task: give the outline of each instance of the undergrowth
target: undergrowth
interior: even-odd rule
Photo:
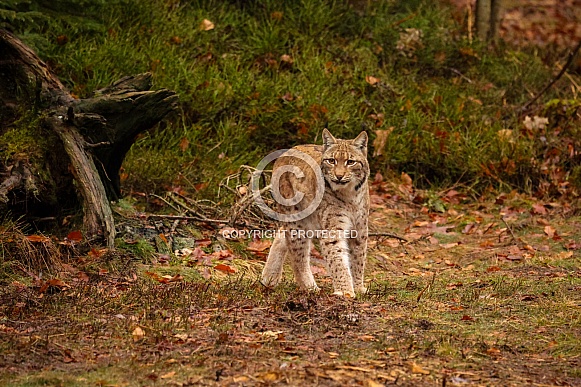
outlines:
[[[406,171],[419,186],[464,184],[479,189],[490,186],[559,195],[573,170],[573,184],[578,185],[579,158],[574,150],[578,147],[578,101],[568,88],[554,88],[544,98],[554,101],[526,114],[550,117],[547,127],[530,130],[523,125],[524,116],[514,112],[551,78],[553,69],[533,53],[498,44],[493,50],[469,39],[464,26],[451,16],[451,9],[434,1],[322,2],[309,0],[248,2],[236,1],[152,2],[125,0],[93,4],[81,18],[63,17],[37,22],[37,28],[19,29],[25,34],[35,33],[44,38],[42,45],[29,40],[77,97],[84,97],[124,75],[152,71],[156,85],[177,91],[181,100],[178,116],[166,126],[139,139],[128,156],[123,177],[126,191],[162,191],[174,187],[213,196],[221,179],[245,163],[253,165],[272,150],[320,140],[319,135],[326,122],[332,132],[341,137],[355,136],[365,124],[374,140],[372,166],[376,171],[398,174]]]

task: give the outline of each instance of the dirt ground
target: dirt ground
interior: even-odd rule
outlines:
[[[399,182],[386,183],[378,176],[372,187],[371,241],[367,274],[369,293],[351,300],[331,296],[330,279],[317,252],[313,250],[313,270],[322,291],[315,295],[297,290],[289,272],[284,285],[268,290],[257,281],[270,241],[222,239],[219,230],[203,225],[181,225],[161,238],[169,241],[187,231],[197,242],[190,252],[170,259],[158,252],[152,262],[128,261],[128,256],[94,249],[65,265],[53,278],[38,278],[36,273],[17,272],[0,287],[0,385],[28,386],[267,385],[378,386],[382,385],[581,386],[581,283],[579,225],[579,207],[564,203],[545,203],[517,194],[469,197],[453,189],[438,193],[415,191],[405,174]],[[407,240],[382,236],[391,232]]]

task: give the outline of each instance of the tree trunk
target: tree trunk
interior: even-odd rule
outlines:
[[[10,211],[16,216],[53,216],[81,205],[84,213],[83,221],[85,234],[90,238],[101,237],[107,246],[113,247],[115,228],[109,201],[118,199],[120,194],[119,170],[126,155],[138,134],[150,129],[176,108],[177,98],[174,92],[164,89],[150,92],[151,74],[143,74],[124,78],[103,89],[96,91],[92,98],[75,100],[58,79],[38,57],[15,36],[4,30],[0,30],[0,213]]]
[[[487,36],[489,41],[496,41],[498,38],[502,13],[501,14],[503,0],[491,0],[492,2],[491,6],[490,23],[490,28]]]
[[[498,38],[498,34],[502,15],[503,0],[476,0],[476,30],[478,38],[483,41],[494,41]]]
[[[476,0],[476,29],[478,38],[483,41],[486,41],[488,38],[490,28],[491,12],[491,4],[492,0]]]

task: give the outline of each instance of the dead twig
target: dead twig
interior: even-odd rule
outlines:
[[[502,222],[506,225],[507,229],[511,235],[515,243],[518,243],[518,240],[515,235],[512,229],[506,221],[502,215],[501,218]]]
[[[216,219],[201,218],[193,216],[171,215],[146,214],[144,214],[146,219],[153,218],[165,219],[174,220],[187,220],[199,222],[215,223],[220,224],[227,224],[231,223],[228,220]]]
[[[575,57],[581,48],[581,39],[573,50],[568,53],[567,61],[555,78],[554,78],[540,91],[529,101],[524,105],[518,109],[518,112],[522,112],[526,110],[535,102],[551,87],[564,75],[567,70],[572,64]]]
[[[409,242],[406,238],[399,236],[396,234],[388,232],[372,232],[368,233],[368,236],[373,237],[387,237],[399,240],[405,242]]]
[[[418,304],[423,294],[434,284],[436,276],[436,272],[434,272],[431,280],[420,292],[417,297]]]
[[[463,74],[458,70],[454,68],[448,67],[444,67],[448,70],[454,73],[466,81],[470,84],[474,83],[473,82],[472,80]]]

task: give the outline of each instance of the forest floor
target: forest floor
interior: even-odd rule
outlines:
[[[168,243],[184,232],[194,236],[195,246],[171,257],[156,252],[152,262],[127,261],[128,257],[95,249],[69,262],[52,278],[38,278],[35,274],[18,271],[7,285],[0,288],[0,385],[24,386],[271,385],[378,386],[382,385],[425,386],[441,385],[566,386],[581,385],[581,249],[579,206],[556,202],[546,203],[518,194],[470,198],[454,189],[432,194],[414,190],[405,174],[400,182],[382,182],[378,175],[372,186],[371,232],[395,233],[407,240],[375,236],[370,243],[367,276],[369,293],[352,299],[331,296],[330,280],[317,253],[313,250],[313,271],[322,290],[315,295],[297,290],[288,271],[287,282],[274,289],[266,289],[257,280],[269,246],[269,240],[224,240],[218,228],[182,226],[157,236]],[[135,219],[152,228],[147,221]]]
[[[320,255],[313,249],[313,273],[322,290],[316,294],[298,291],[288,270],[285,283],[271,290],[257,282],[270,245],[269,239],[225,239],[216,224],[150,220],[129,208],[117,208],[120,228],[145,230],[140,237],[127,233],[119,239],[119,249],[114,252],[85,246],[78,231],[58,240],[40,235],[21,236],[36,260],[62,249],[70,256],[55,272],[31,271],[23,254],[22,262],[0,271],[0,386],[179,386],[208,385],[435,386],[580,386],[581,376],[581,204],[566,194],[559,201],[547,202],[517,193],[473,195],[465,187],[437,192],[415,190],[406,174],[398,181],[382,181],[379,175],[372,184],[371,238],[366,278],[370,292],[352,299],[332,297],[331,283]],[[529,9],[511,9],[500,35],[514,44],[548,41],[569,48],[581,32],[569,11],[576,2],[568,0],[555,10],[557,23],[536,23],[550,15],[528,1]],[[204,175],[190,166],[204,157],[179,164],[165,153],[157,159],[141,155],[145,148],[140,148],[128,170],[144,165],[165,166],[159,159],[182,171],[190,170],[197,176],[220,179],[215,157],[205,157],[211,163]],[[55,57],[62,58],[65,48],[75,53],[73,62],[92,61],[88,67],[79,66],[78,74],[91,74],[86,82],[117,74],[80,48],[72,41],[66,46],[57,45]],[[213,59],[202,50],[193,67],[201,69],[197,79],[190,71],[167,71],[169,80],[182,73],[198,94],[216,95],[215,86],[207,87],[204,64],[226,57],[216,48]],[[166,54],[169,36],[176,45],[193,30],[190,22],[173,22],[185,31],[159,33],[160,53]],[[124,38],[122,28],[109,30],[110,47],[135,46],[132,39],[152,31],[129,32],[131,39]],[[264,78],[262,94],[285,83]],[[230,120],[213,98],[201,111],[215,110]],[[231,94],[245,97],[247,81],[240,77],[241,88]],[[145,169],[134,181],[152,181],[151,172]],[[253,102],[234,103],[220,96],[234,111]],[[137,60],[124,53],[116,55],[131,64],[151,61]],[[498,73],[530,66],[517,61]],[[304,96],[321,95],[321,88],[328,84],[326,80]],[[187,156],[188,140],[173,142]],[[468,62],[478,57],[458,46]],[[217,37],[245,30],[241,27],[223,31]],[[349,95],[337,89],[337,105]],[[501,86],[509,91],[521,88],[504,82]],[[174,176],[170,169],[163,167],[160,176]],[[191,61],[187,60],[167,60],[165,66]],[[452,111],[456,111],[456,96],[449,98]],[[487,128],[481,114],[472,119]],[[226,131],[223,138],[243,142]],[[165,12],[158,18],[165,27],[168,18]],[[396,17],[396,24],[415,17]],[[280,103],[277,89],[270,98]],[[255,111],[270,113],[263,104]],[[280,11],[268,16],[280,21]],[[291,85],[297,82],[297,76],[288,76]],[[381,234],[401,235],[406,241]],[[482,100],[471,98],[475,105],[482,106]],[[248,132],[238,126],[233,133]],[[153,60],[152,72],[161,61]],[[155,248],[144,240],[155,240]],[[355,105],[345,105],[350,113]],[[274,122],[267,114],[264,122]]]

